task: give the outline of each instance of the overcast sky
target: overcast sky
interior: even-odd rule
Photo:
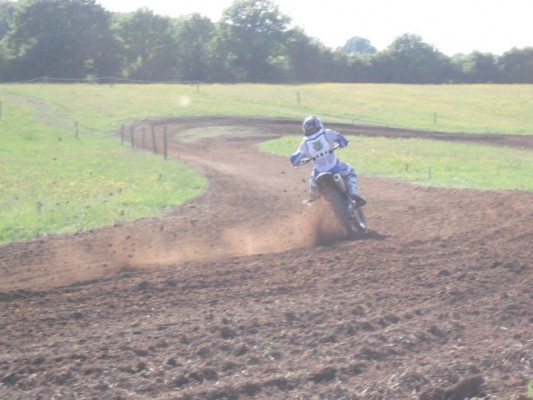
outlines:
[[[427,43],[432,45],[442,52],[450,56],[459,53],[469,53],[475,50],[500,55],[514,47],[520,48],[533,47],[533,0],[328,0],[310,5],[310,2],[299,0],[274,0],[281,13],[291,18],[293,26],[300,26],[307,35],[318,39],[325,45],[334,49],[344,45],[349,38],[359,36],[367,39],[380,51],[393,42],[395,38],[406,33],[418,34]],[[109,11],[129,12],[142,8],[148,8],[156,14],[174,17],[184,16],[194,12],[210,18],[214,23],[219,20],[224,10],[233,4],[234,0],[195,0],[191,1],[173,0],[95,0]]]

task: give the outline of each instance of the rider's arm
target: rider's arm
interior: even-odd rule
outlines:
[[[336,132],[337,136],[335,139],[335,142],[338,143],[338,144],[340,148],[348,146],[349,142],[345,136],[340,133]]]
[[[326,134],[326,138],[332,147],[336,145],[340,148],[345,147],[349,144],[349,142],[345,136],[338,132],[333,130],[327,129],[326,128],[325,136]]]
[[[291,155],[289,159],[294,166],[297,166],[301,160],[301,159],[305,157],[305,155],[299,151],[297,151]]]
[[[297,166],[303,158],[307,157],[311,158],[311,156],[308,152],[305,137],[300,144],[296,152],[291,155],[289,159],[294,166]]]

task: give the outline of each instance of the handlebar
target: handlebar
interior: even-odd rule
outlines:
[[[315,157],[310,158],[306,157],[306,158],[301,159],[297,166],[296,167],[303,165],[315,160],[317,158]],[[331,149],[327,152],[330,154],[334,152],[336,150],[342,147],[337,143],[336,142],[332,149]]]

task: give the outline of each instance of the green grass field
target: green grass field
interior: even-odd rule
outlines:
[[[514,190],[533,191],[533,152],[529,151],[489,146],[440,142],[418,139],[396,139],[357,137],[348,136],[351,145],[340,151],[342,159],[350,163],[360,175],[389,177],[414,182],[418,184],[459,188],[468,188],[502,190]],[[262,144],[262,150],[276,154],[288,156],[297,149],[301,139],[294,137],[285,137],[281,139],[269,141]]]
[[[132,151],[110,135],[124,123],[134,120],[167,117],[208,116],[255,116],[293,118],[298,121],[310,114],[319,115],[324,122],[360,122],[452,132],[485,133],[533,134],[533,85],[425,85],[325,84],[292,86],[274,85],[100,85],[0,84],[0,243],[26,239],[47,234],[80,231],[113,223],[157,214],[198,194],[205,188],[205,181],[185,165],[143,152]],[[354,137],[343,158],[353,164],[360,174],[386,176],[434,185],[477,188],[532,190],[533,159],[531,151],[465,144],[448,144],[417,140]],[[286,156],[296,148],[299,139],[293,136],[265,144],[263,149]],[[295,122],[295,132],[299,132],[299,123]],[[80,134],[75,136],[76,123]]]
[[[170,169],[167,161],[145,152],[132,151],[127,147],[121,147],[119,140],[97,136],[82,136],[78,138],[70,132],[40,124],[27,109],[11,102],[4,108],[1,122],[0,167],[0,243],[25,239],[46,234],[75,232],[112,224],[118,221],[131,220],[155,214],[197,195],[204,190],[205,181],[187,166],[174,160]]]
[[[313,114],[320,116],[324,122],[345,122],[358,121],[425,130],[435,130],[451,132],[533,134],[533,85],[426,85],[342,84],[288,85],[239,84],[235,85],[112,85],[0,84],[0,93],[21,95],[41,100],[46,104],[54,106],[87,129],[105,132],[117,129],[121,123],[136,119],[174,116],[229,115],[286,117],[300,119]]]

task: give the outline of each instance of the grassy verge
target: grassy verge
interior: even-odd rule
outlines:
[[[16,104],[4,102],[4,116],[0,122],[2,140],[0,149],[0,243],[25,239],[50,233],[76,232],[113,223],[117,221],[130,220],[160,213],[166,207],[179,204],[204,190],[205,182],[188,167],[175,161],[170,162],[143,152],[135,152],[120,146],[119,142],[103,137],[76,137],[71,133],[39,124],[28,110]]]
[[[470,144],[459,144],[418,139],[394,139],[355,137],[350,137],[350,147],[340,150],[342,159],[350,163],[362,175],[382,176],[413,181],[422,184],[460,188],[533,191],[533,155],[531,151]],[[300,142],[299,138],[291,136],[262,143],[262,150],[288,157],[297,148]]]

